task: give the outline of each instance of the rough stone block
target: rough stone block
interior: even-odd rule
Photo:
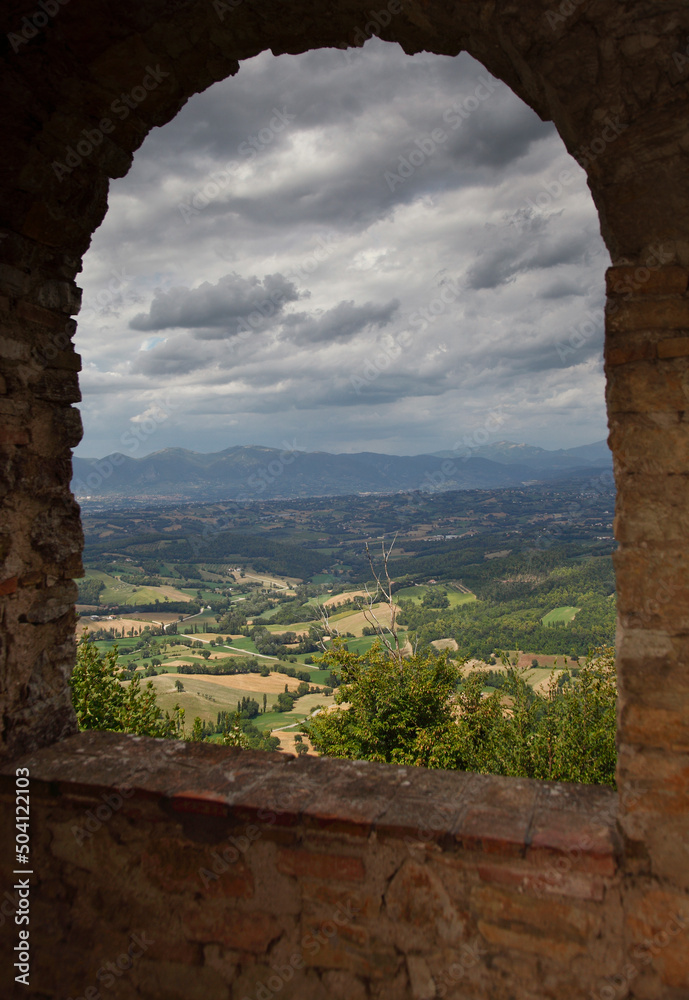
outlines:
[[[581,871],[608,876],[613,875],[617,868],[617,846],[609,817],[602,821],[583,817],[577,812],[566,810],[559,811],[544,809],[535,817],[530,834],[530,842],[527,852],[527,859],[542,869],[560,858],[567,859],[567,870]]]
[[[190,903],[185,907],[183,919],[183,928],[185,936],[188,940],[209,944],[214,943],[241,952],[265,953],[273,942],[277,941],[284,932],[284,924],[273,914],[253,910],[249,912],[230,908],[216,900],[210,900],[195,904]]]
[[[689,330],[689,300],[677,297],[673,298],[642,299],[616,302],[616,308],[606,310],[606,328],[613,332],[647,330]]]
[[[480,861],[477,866],[479,877],[483,882],[503,886],[525,894],[562,896],[574,899],[599,901],[603,899],[607,880],[600,876],[573,871],[571,862],[565,856],[559,864],[555,862],[540,866],[536,869],[529,865],[520,865]]]
[[[7,596],[16,592],[18,587],[18,578],[15,576],[0,582],[0,596]]]
[[[471,904],[479,919],[497,923],[508,924],[525,933],[540,932],[557,939],[582,942],[596,935],[600,928],[600,914],[591,909],[586,909],[586,904],[558,901],[551,898],[534,898],[516,894],[494,886],[478,886],[471,891]]]
[[[618,601],[618,615],[623,627],[631,629],[647,629],[654,632],[662,631],[671,636],[689,633],[689,569],[681,551],[640,545],[639,547],[624,546],[615,555],[614,560],[619,582]]]
[[[687,895],[647,886],[646,891],[632,890],[627,900],[626,924],[630,938],[630,959],[641,968],[651,964],[657,969],[663,983],[677,989],[689,989],[689,963],[687,959],[687,937],[689,933],[689,899]]]
[[[394,933],[397,946],[404,951],[412,948],[420,933],[430,933],[433,941],[446,945],[458,945],[464,938],[468,913],[460,911],[450,898],[438,875],[427,866],[407,860],[394,877],[385,895],[386,912],[394,923]]]
[[[26,300],[22,300],[18,303],[16,311],[19,318],[40,326],[55,330],[60,329],[64,323],[64,316]]]
[[[228,845],[220,844],[215,849],[199,847],[177,839],[157,838],[143,852],[141,861],[143,874],[152,884],[165,893],[194,893],[201,892],[208,897],[251,898],[254,893],[254,884],[251,872],[230,843],[230,854],[223,855],[223,849]]]
[[[689,365],[685,359],[675,355],[678,360],[673,361],[651,362],[639,360],[626,356],[623,364],[616,355],[617,364],[611,359],[606,392],[609,413],[633,413],[678,412],[689,408]],[[657,345],[658,350],[669,343]],[[666,353],[665,358],[674,356]]]
[[[653,476],[684,474],[689,467],[689,426],[682,411],[641,414],[621,414],[611,413],[609,442],[615,457],[617,478],[625,474]]]
[[[531,820],[531,810],[526,811],[483,808],[475,808],[467,811],[455,836],[459,844],[466,849],[517,857],[523,857],[525,853],[527,836]]]
[[[556,940],[539,932],[534,934],[494,924],[483,920],[479,920],[478,929],[487,943],[501,950],[531,953],[568,966],[580,955],[585,951],[585,945],[578,941]]]
[[[642,473],[631,476],[621,476],[616,499],[615,535],[619,542],[640,548],[671,545],[680,546],[689,534],[689,473],[659,477]]]
[[[281,848],[278,853],[277,866],[278,870],[286,874],[295,876],[325,879],[334,878],[338,880],[353,881],[362,881],[365,875],[365,869],[362,860],[358,857],[321,854],[301,849]]]
[[[663,359],[686,358],[689,354],[689,337],[681,337],[667,339],[660,341],[657,345],[657,352],[658,358]]]
[[[619,729],[620,737],[625,743],[667,750],[669,752],[689,752],[689,694],[679,697],[675,693],[672,707],[664,708],[650,707],[646,699],[640,698],[633,700],[627,697],[622,700],[619,717]],[[668,692],[665,697],[671,697]]]
[[[631,298],[648,296],[685,295],[689,288],[689,272],[685,267],[671,266],[660,267],[656,264],[653,268],[642,265],[628,266],[616,266],[608,269],[606,273],[606,283],[608,295],[618,297]]]
[[[211,997],[224,999],[228,994],[229,982],[215,969],[208,967],[191,967],[179,962],[168,962],[151,960],[144,958],[134,965],[131,975],[131,981],[141,995],[164,997],[168,1000],[207,1000]]]

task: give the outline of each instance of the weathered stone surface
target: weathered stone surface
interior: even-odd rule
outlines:
[[[356,762],[306,758],[298,761],[276,755],[102,733],[84,733],[21,759],[32,775],[31,797],[36,834],[32,845],[34,870],[50,873],[35,914],[35,934],[67,948],[88,944],[93,960],[62,970],[54,988],[48,961],[38,968],[34,985],[48,997],[83,996],[102,963],[124,951],[130,932],[144,933],[152,939],[123,982],[124,996],[171,998],[181,993],[255,998],[260,986],[287,996],[318,996],[325,987],[333,1000],[370,996],[407,998],[430,989],[431,980],[449,987],[481,983],[481,996],[501,996],[502,978],[495,979],[495,961],[506,947],[515,958],[539,956],[554,976],[568,957],[581,956],[577,984],[595,983],[599,952],[590,945],[605,924],[621,954],[621,915],[616,875],[587,874],[586,847],[578,854],[577,891],[553,896],[535,883],[540,869],[522,858],[522,871],[534,876],[520,885],[485,876],[486,856],[476,848],[467,850],[447,831],[428,853],[408,844],[409,809],[401,808],[398,833],[386,822],[386,836],[347,834],[315,824],[321,806],[316,796],[293,827],[298,846],[283,845],[284,829],[267,814],[253,819],[251,837],[242,815],[262,781],[297,764],[305,780],[310,770],[322,780],[344,783],[362,770]],[[495,815],[512,810],[515,790],[523,802],[550,804],[576,838],[577,830],[607,821],[611,838],[615,795],[607,790],[482,776],[468,792],[467,776],[372,765],[371,773],[408,774],[397,796],[417,804],[439,781],[449,793],[453,782],[464,792],[468,814],[493,800]],[[0,778],[0,821],[10,839],[14,765],[9,764]],[[496,841],[489,860],[493,866],[515,866],[509,842],[501,855]],[[389,790],[381,780],[380,807],[385,810]],[[531,984],[536,996],[541,974],[535,965]],[[591,844],[590,864],[598,864],[599,846]],[[585,879],[597,886],[597,892],[581,892]],[[10,947],[10,937],[1,937],[0,949]]]
[[[464,938],[468,914],[460,912],[453,903],[438,876],[427,866],[410,860],[405,863],[394,877],[385,896],[386,910],[395,927],[395,937],[398,948],[403,951],[413,950],[421,934],[429,932],[433,938],[442,944],[458,946]]]

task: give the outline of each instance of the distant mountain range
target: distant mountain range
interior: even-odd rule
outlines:
[[[73,489],[78,499],[142,499],[175,501],[241,499],[247,500],[374,493],[390,493],[413,490],[490,489],[579,477],[590,478],[611,468],[611,454],[605,442],[556,451],[503,441],[473,449],[465,454],[440,452],[431,455],[397,456],[372,453],[332,454],[325,452],[291,452],[256,446],[238,446],[208,455],[180,448],[170,448],[136,459],[118,452],[100,459],[73,458]]]
[[[552,451],[529,445],[503,441],[471,449],[471,455],[488,459],[499,464],[525,466],[534,469],[546,471],[557,469],[566,469],[579,468],[591,465],[602,466],[610,465],[612,461],[611,453],[605,440],[588,445]],[[440,452],[432,453],[438,457],[448,457],[457,456],[457,452]]]

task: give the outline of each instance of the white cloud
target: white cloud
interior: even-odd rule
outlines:
[[[499,404],[508,417],[499,435],[556,448],[598,439],[605,434],[602,364],[603,274],[607,259],[586,180],[557,135],[501,83],[454,129],[452,108],[462,107],[488,72],[468,57],[406,56],[399,48],[374,40],[352,59],[336,49],[276,58],[267,52],[243,64],[239,74],[190,100],[173,122],[147,137],[128,176],[112,184],[109,213],[84,261],[84,310],[76,339],[86,365],[82,379],[85,438],[79,453],[96,455],[114,451],[130,423],[173,398],[177,407],[147,443],[147,450],[176,445],[207,451],[248,443],[273,445],[290,434],[311,450],[376,450],[410,454],[449,447]],[[574,351],[557,350],[590,314],[601,318]],[[384,177],[403,157],[414,169],[391,190]],[[446,135],[432,147],[427,138],[437,127]],[[572,176],[566,184],[554,184],[565,170]]]

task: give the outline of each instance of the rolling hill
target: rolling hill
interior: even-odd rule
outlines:
[[[73,489],[78,499],[105,497],[130,498],[137,497],[183,499],[231,499],[246,500],[374,493],[390,493],[413,490],[425,492],[453,489],[489,489],[518,486],[526,482],[549,481],[573,474],[590,474],[610,468],[610,456],[604,443],[563,451],[551,451],[503,442],[473,450],[468,457],[445,452],[432,455],[401,456],[372,453],[332,454],[325,452],[282,451],[261,446],[238,446],[208,455],[180,448],[168,448],[137,459],[117,452],[100,460],[74,457]]]

